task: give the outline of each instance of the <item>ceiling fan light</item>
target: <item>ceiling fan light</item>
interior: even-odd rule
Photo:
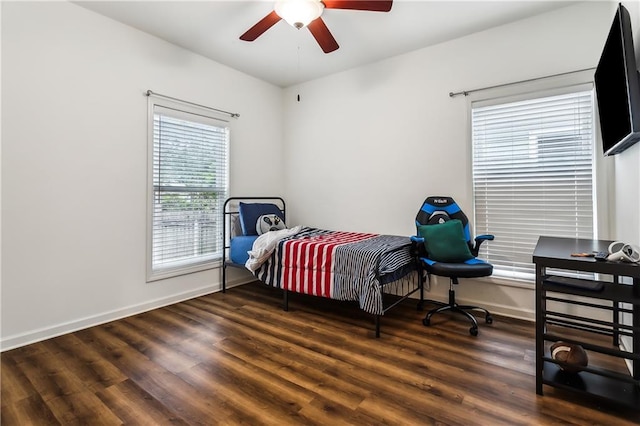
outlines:
[[[278,0],[275,5],[275,11],[279,16],[291,25],[299,29],[307,25],[322,15],[324,5],[318,0]]]

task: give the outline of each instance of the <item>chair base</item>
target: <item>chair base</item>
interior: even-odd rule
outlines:
[[[469,331],[472,336],[478,336],[478,323],[476,319],[468,310],[479,310],[485,312],[485,321],[488,325],[493,323],[493,318],[488,310],[481,307],[469,305],[460,305],[455,302],[455,291],[451,289],[449,291],[449,303],[444,303],[430,300],[429,302],[437,304],[440,307],[430,310],[423,320],[423,325],[429,326],[431,318],[434,314],[449,311],[456,313],[459,313],[465,316],[471,321],[472,325]]]

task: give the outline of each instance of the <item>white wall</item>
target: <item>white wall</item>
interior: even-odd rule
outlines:
[[[636,144],[614,158],[615,164],[615,185],[616,201],[613,210],[615,218],[613,239],[620,240],[640,246],[640,144]],[[622,2],[629,11],[632,23],[637,64],[640,64],[640,3],[636,1]]]
[[[0,102],[0,309],[2,298],[1,300],[2,264],[2,223],[2,160],[1,162],[2,154],[2,134],[1,136],[2,128],[2,102]],[[0,3],[0,35],[2,30],[2,6]],[[2,55],[0,55],[0,83],[2,80]],[[0,335],[1,337],[2,323],[2,317],[0,311]],[[1,83],[0,85],[0,92],[1,90]]]
[[[614,227],[615,231],[612,239],[622,241],[640,246],[640,142],[615,157],[615,202],[613,206]],[[623,3],[629,11],[631,17],[634,36],[634,45],[636,49],[636,62],[640,65],[640,4],[637,0]],[[628,336],[622,336],[623,347],[628,351],[632,351],[632,339]],[[624,314],[624,320],[626,324],[632,325],[632,319],[630,314]],[[631,362],[627,362],[632,373]],[[627,308],[632,308],[632,305],[626,305]]]
[[[413,219],[426,195],[452,195],[465,211],[471,211],[470,141],[468,126],[468,101],[464,97],[450,98],[448,92],[467,90],[593,67],[597,64],[613,15],[615,3],[588,2],[556,11],[313,81],[285,91],[285,145],[287,176],[287,194],[291,220],[322,227],[410,235],[415,232]],[[497,280],[461,286],[457,289],[459,299],[478,303],[502,314],[533,318],[534,310],[533,286],[516,283],[496,285]],[[448,281],[443,280],[435,285],[428,296],[445,301]],[[302,101],[295,101],[299,92]]]
[[[216,63],[67,2],[2,2],[2,284],[2,343],[3,349],[218,289],[220,278],[219,269],[151,283],[145,283],[147,165],[147,89],[242,114],[234,124],[231,146],[231,194],[272,194],[283,187],[281,89]],[[271,148],[259,157],[246,155],[261,143]]]

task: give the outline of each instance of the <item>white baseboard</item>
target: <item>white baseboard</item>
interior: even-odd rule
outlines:
[[[216,292],[221,291],[221,284],[219,283],[214,285],[210,285],[186,292],[180,293],[146,302],[106,312],[76,320],[7,337],[0,340],[0,352],[6,351],[73,332],[145,312],[155,309]],[[253,278],[245,279],[240,279],[230,280],[227,284],[227,289],[256,280]]]
[[[187,300],[208,294],[221,291],[221,283],[181,293],[135,305],[52,326],[31,331],[17,335],[7,337],[0,340],[0,352],[2,352],[62,335],[102,324]],[[459,299],[459,304],[479,305],[489,310],[492,314],[531,321],[535,321],[535,311],[499,304],[494,304],[466,299]],[[228,288],[252,282],[254,277],[230,280],[227,285]],[[446,302],[443,298],[425,292],[425,298]]]
[[[496,315],[534,322],[535,320],[535,310],[524,309],[520,307],[510,306],[499,304],[483,302],[469,299],[459,299],[457,296],[455,301],[461,305],[473,305],[482,307],[488,310],[492,315]],[[425,295],[425,299],[435,300],[444,303],[448,303],[448,299],[440,297],[431,297],[427,292]]]

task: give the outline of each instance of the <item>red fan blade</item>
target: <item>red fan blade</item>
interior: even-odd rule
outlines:
[[[322,0],[322,1],[327,9],[340,9],[361,10],[366,11],[387,12],[391,11],[393,0]]]
[[[335,39],[322,19],[320,17],[312,21],[308,26],[308,28],[322,49],[325,53],[329,53],[338,49],[339,46]]]
[[[275,11],[273,11],[266,16],[247,31],[239,37],[240,39],[246,41],[253,41],[282,19]]]

